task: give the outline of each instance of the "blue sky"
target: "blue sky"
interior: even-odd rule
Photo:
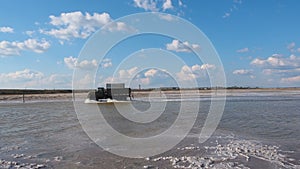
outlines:
[[[215,69],[215,65],[201,62],[190,49],[201,49],[201,45],[190,42],[183,42],[167,37],[155,35],[146,35],[132,37],[115,46],[102,61],[96,59],[84,60],[77,59],[84,45],[93,34],[104,25],[121,17],[142,12],[161,12],[178,16],[190,22],[200,29],[211,41],[218,53],[226,74],[227,86],[276,87],[300,87],[300,23],[298,22],[300,1],[294,0],[272,0],[268,1],[238,0],[149,0],[141,0],[79,1],[66,0],[62,1],[50,0],[39,1],[27,0],[22,1],[10,0],[0,1],[0,88],[57,88],[72,88],[72,77],[74,69],[84,69],[89,70],[93,67],[97,68],[96,77],[85,77],[81,79],[83,84],[86,79],[95,78],[95,86],[102,85],[107,82],[113,82],[124,81],[133,88],[140,84],[144,87],[174,86],[178,80],[187,87],[191,80],[196,80],[199,86],[209,86],[209,75],[205,72],[209,69]],[[143,64],[132,62],[123,67],[119,66],[125,58],[137,52],[150,48],[162,49],[181,58],[185,64],[173,68],[172,76],[163,69],[159,70],[154,68],[140,70],[138,66]],[[121,30],[127,28],[125,23],[117,26]],[[135,79],[128,82],[128,77]]]

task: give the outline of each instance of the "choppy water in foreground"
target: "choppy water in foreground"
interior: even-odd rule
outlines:
[[[126,158],[114,155],[105,151],[93,142],[89,138],[82,129],[74,109],[73,103],[69,101],[64,101],[16,103],[0,103],[0,168],[97,168],[193,168],[259,168],[300,168],[300,94],[295,92],[274,93],[261,93],[227,96],[225,110],[218,128],[212,137],[203,144],[198,144],[198,136],[211,103],[209,97],[204,97],[189,99],[189,102],[201,102],[196,122],[189,135],[173,149],[157,156],[148,158],[136,159]],[[128,123],[120,114],[112,113],[115,111],[112,105],[100,108],[107,113],[103,116],[113,128],[129,136],[143,138],[161,133],[171,126],[176,119],[181,100],[172,97],[169,101],[165,111],[159,118],[148,125]],[[147,110],[148,103],[134,102],[136,109]],[[114,146],[118,148],[119,144]]]

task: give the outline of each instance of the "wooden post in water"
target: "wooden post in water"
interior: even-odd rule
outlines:
[[[25,92],[23,90],[23,97],[22,98],[24,104],[25,102]]]

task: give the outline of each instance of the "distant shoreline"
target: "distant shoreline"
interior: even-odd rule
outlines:
[[[164,88],[156,88],[136,89],[132,89],[133,92],[147,92],[155,90],[168,91],[172,92],[173,91],[177,91],[181,90],[182,91],[186,91],[199,90],[201,94],[202,91],[206,92],[218,90],[222,90],[226,89],[228,91],[257,91],[255,92],[262,91],[260,92],[269,91],[281,91],[296,90],[300,90],[300,87],[292,87],[272,88],[263,88],[237,87],[230,87],[224,88],[220,87],[216,88],[205,87],[197,88],[182,88],[184,89],[177,88],[168,87]],[[73,90],[69,89],[0,89],[0,95],[21,95],[26,94],[24,95],[33,94],[64,94],[73,93]],[[76,90],[76,93],[84,93],[94,89],[87,90],[89,89],[84,89],[86,90]]]
[[[60,100],[71,101],[74,95],[71,90],[21,90],[9,89],[3,90],[5,89],[0,89],[0,102],[11,102],[9,101],[19,102],[36,101],[55,101]],[[155,96],[159,96],[163,93],[167,95],[176,95],[181,94],[181,92],[189,93],[193,95],[204,96],[208,96],[219,91],[220,91],[221,96],[224,89],[195,89],[183,89],[179,90],[179,89],[174,90],[168,89],[170,90],[162,89],[149,89],[139,90],[133,89],[132,94],[135,98],[139,98]],[[226,96],[233,96],[241,94],[270,93],[283,93],[296,92],[300,94],[300,87],[296,87],[292,88],[255,88],[239,89],[226,89]],[[75,93],[76,97],[86,98],[89,90],[77,90]]]

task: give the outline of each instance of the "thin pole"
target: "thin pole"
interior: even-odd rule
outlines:
[[[25,102],[25,93],[23,91],[23,97],[22,98],[24,104]]]

